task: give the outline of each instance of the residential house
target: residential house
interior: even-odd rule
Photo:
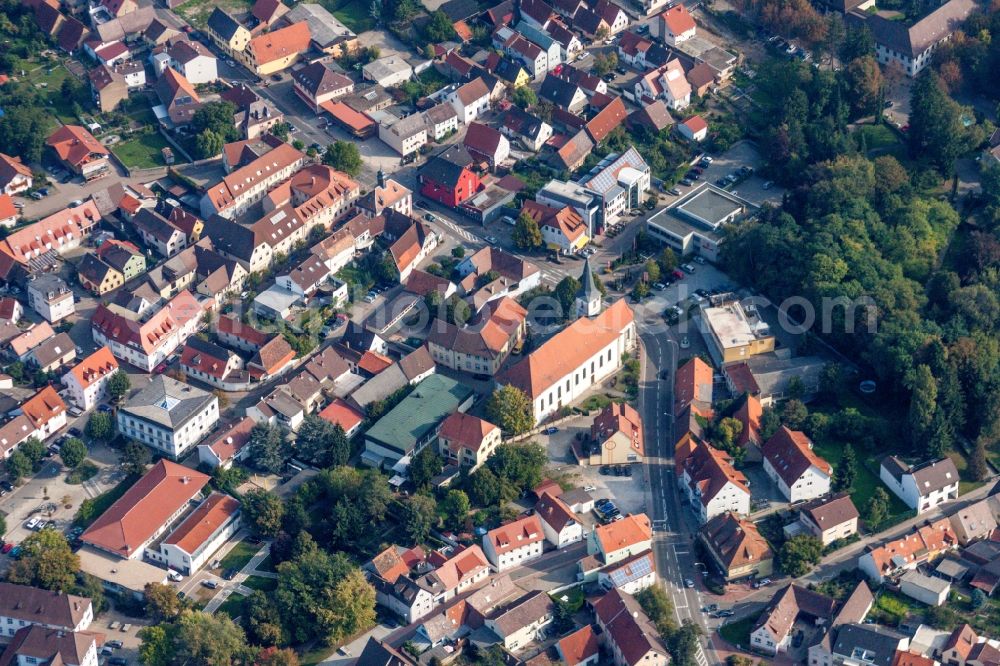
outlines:
[[[85,544],[123,560],[143,559],[156,539],[167,532],[177,519],[187,513],[191,503],[201,497],[201,490],[208,484],[210,477],[195,470],[163,459],[155,464],[116,501],[95,520],[79,538]]]
[[[796,622],[811,622],[816,625],[826,624],[833,619],[837,605],[836,601],[830,597],[793,583],[776,592],[751,629],[750,636],[750,645],[755,650],[771,655],[787,651],[792,641],[793,628]]]
[[[858,532],[858,526],[859,514],[850,497],[847,493],[839,493],[828,497],[817,498],[798,508],[800,524],[811,534],[819,539],[825,547],[836,541],[849,538]]]
[[[52,264],[47,258],[50,252],[62,254],[78,247],[90,235],[102,217],[92,199],[77,205],[72,205],[34,223],[8,233],[5,239],[0,242],[0,254],[13,258],[17,263],[26,266],[33,260],[40,260],[43,265]]]
[[[547,3],[542,0],[521,0],[518,5],[519,14],[521,21],[544,31],[555,15],[554,9]]]
[[[751,495],[747,479],[743,473],[735,469],[732,457],[726,452],[688,438],[676,446],[675,459],[676,475],[679,487],[702,524],[721,514],[732,512],[742,515],[749,515]]]
[[[191,83],[181,74],[171,67],[167,67],[154,85],[154,90],[162,104],[165,115],[165,123],[168,128],[180,127],[189,124],[197,111],[202,105],[200,98]],[[159,118],[164,123],[164,115]]]
[[[829,492],[833,469],[831,465],[813,451],[813,444],[803,432],[790,430],[787,426],[783,426],[763,445],[762,451],[764,471],[775,484],[788,501],[793,503],[823,496]]]
[[[669,45],[674,47],[696,36],[696,24],[688,9],[683,5],[675,5],[660,14],[658,18],[661,39]]]
[[[957,548],[958,538],[952,528],[948,518],[940,518],[934,522],[914,529],[902,536],[874,547],[870,547],[858,558],[858,568],[871,580],[878,583],[903,571],[916,569],[920,565],[930,561],[950,550]]]
[[[550,23],[547,29],[548,34],[559,44],[560,50],[560,58],[563,63],[567,63],[576,60],[583,51],[584,47],[582,42],[575,32],[570,29],[566,24],[559,20],[553,19]]]
[[[601,410],[595,418],[590,429],[591,447],[589,457],[589,465],[596,466],[643,463],[645,451],[642,420],[637,410],[626,403],[615,403],[610,404]]]
[[[427,126],[428,136],[429,140],[440,141],[452,133],[458,131],[458,116],[454,107],[449,102],[442,102],[423,112],[423,117]]]
[[[355,202],[356,209],[368,218],[379,217],[387,208],[402,215],[411,216],[413,208],[412,203],[412,191],[393,179],[386,179],[384,173],[380,170],[377,176],[376,186],[367,194]],[[353,237],[351,241],[353,248]]]
[[[250,440],[250,433],[256,423],[250,417],[244,417],[240,421],[223,429],[210,440],[198,445],[198,456],[199,464],[207,464],[212,469],[220,468],[225,469],[230,468],[233,462],[241,460],[246,454],[246,446]]]
[[[710,411],[713,400],[713,390],[712,367],[695,355],[675,372],[674,399],[674,415],[680,415],[687,407],[692,405],[702,412]]]
[[[574,135],[560,148],[556,152],[550,160],[551,164],[557,168],[568,171],[574,171],[582,166],[587,157],[595,147],[585,130],[581,129]]]
[[[251,38],[244,51],[233,55],[258,76],[268,76],[282,71],[293,65],[309,48],[311,40],[311,34],[308,23],[301,21],[255,37]]]
[[[613,374],[621,367],[623,355],[636,346],[636,332],[633,314],[624,299],[620,299],[594,318],[579,318],[506,371],[498,379],[499,384],[510,384],[522,390],[532,401],[533,418],[537,424],[572,403],[592,386]]]
[[[459,412],[455,412],[442,421],[438,434],[438,449],[441,456],[449,463],[465,467],[470,474],[484,464],[502,440],[500,429],[495,425],[477,417]]]
[[[508,137],[517,141],[522,147],[533,152],[538,152],[552,136],[553,132],[551,125],[525,111],[513,105],[501,117],[499,131]]]
[[[339,58],[349,53],[356,51],[359,45],[357,35],[342,22],[322,4],[310,2],[300,2],[293,7],[283,16],[282,23],[306,22],[309,27],[312,47],[316,50],[334,58]]]
[[[564,254],[573,254],[586,246],[590,239],[587,228],[581,216],[571,206],[565,206],[559,209],[529,200],[522,205],[521,214],[526,214],[536,222],[541,232],[543,240],[549,248]]]
[[[413,78],[413,68],[404,59],[397,55],[393,55],[375,60],[365,65],[362,69],[363,80],[371,81],[385,88],[391,88],[399,85]]]
[[[283,143],[271,151],[234,171],[226,176],[218,183],[208,189],[200,202],[201,215],[204,220],[215,214],[227,219],[239,216],[255,203],[263,199],[272,187],[288,179],[305,164],[306,155],[287,144]]]
[[[254,351],[247,363],[247,367],[252,381],[262,381],[282,374],[289,369],[295,358],[296,353],[282,336],[274,335]],[[321,364],[324,358],[324,354],[318,354],[307,364],[307,368],[315,364]]]
[[[3,194],[14,195],[32,188],[33,178],[31,169],[21,161],[21,158],[0,153],[0,188]]]
[[[557,549],[561,549],[583,540],[583,525],[576,517],[574,513],[563,501],[553,494],[543,493],[539,498],[534,508],[536,515],[540,518],[544,535],[547,541]]]
[[[611,102],[597,113],[585,126],[588,133],[595,144],[599,144],[615,129],[621,126],[628,115],[624,103],[620,97],[615,97]]]
[[[429,159],[419,171],[419,179],[421,183],[421,194],[449,208],[455,208],[475,194],[481,187],[481,182],[478,176],[471,168],[473,161],[467,150],[462,145],[452,145]]]
[[[543,82],[538,94],[541,99],[549,101],[558,108],[563,109],[571,113],[579,113],[584,107],[587,101],[587,97],[582,88],[566,79],[550,73]]]
[[[951,523],[961,545],[966,546],[975,541],[989,537],[1000,524],[997,519],[1000,515],[1000,498],[991,496],[964,507],[950,516]]]
[[[88,77],[94,102],[100,111],[107,113],[115,110],[121,102],[128,99],[129,89],[124,76],[118,73],[114,68],[103,65],[100,65],[91,71]]]
[[[387,643],[370,636],[365,646],[357,661],[358,666],[416,666],[417,662],[405,652],[398,650]]]
[[[386,112],[384,121],[379,123],[378,135],[380,139],[404,157],[417,151],[428,143],[428,129],[424,118],[419,112],[403,118],[397,118]]]
[[[560,639],[556,644],[556,650],[561,660],[568,666],[597,666],[600,654],[600,643],[592,625],[586,625]]]
[[[744,460],[757,462],[762,460],[760,426],[763,410],[761,403],[756,396],[747,393],[732,417],[742,423],[742,428],[736,439],[736,444],[745,451]]]
[[[146,262],[143,253],[132,242],[107,239],[96,250],[96,255],[104,263],[110,266],[121,274],[125,283],[142,274],[146,271]]]
[[[28,305],[50,323],[55,323],[75,313],[75,305],[73,292],[63,279],[53,274],[44,274],[32,278],[27,285]]]
[[[110,153],[86,128],[76,125],[62,125],[49,136],[46,143],[51,148],[62,163],[72,172],[83,177],[88,182],[104,176],[111,171],[109,161]]]
[[[21,404],[18,410],[20,414],[27,418],[33,430],[32,435],[39,440],[43,442],[64,427],[67,423],[66,406],[64,402],[52,385],[48,385],[38,391],[30,398]]]
[[[498,130],[486,125],[477,122],[473,122],[468,125],[467,132],[462,143],[473,158],[485,160],[491,168],[496,168],[510,156],[510,145],[508,139]]]
[[[121,272],[102,261],[97,255],[89,253],[84,255],[77,267],[77,279],[84,288],[99,296],[110,292],[122,286],[125,280]]]
[[[389,253],[394,263],[401,282],[405,282],[411,273],[429,254],[437,245],[437,234],[421,221],[410,219],[404,230],[398,234],[389,247]]]
[[[926,512],[945,502],[958,499],[960,477],[953,461],[948,457],[914,466],[908,465],[895,456],[888,456],[882,460],[880,467],[880,478],[887,487],[909,507],[916,510],[918,514]]]
[[[75,344],[66,332],[61,332],[43,342],[28,352],[27,359],[30,367],[46,373],[55,373],[64,366],[76,360]]]
[[[225,391],[236,391],[249,389],[250,375],[244,368],[244,359],[235,353],[211,342],[192,336],[186,342],[181,352],[180,367],[189,379],[195,379]]]
[[[606,565],[617,563],[652,549],[652,524],[650,518],[644,513],[626,516],[621,520],[602,525],[596,525],[588,536],[588,552]]]
[[[593,11],[599,15],[609,28],[609,33],[611,36],[616,35],[626,29],[630,22],[629,16],[622,7],[609,0],[600,0],[592,7]]]
[[[288,431],[295,432],[303,421],[310,410],[298,400],[286,386],[277,386],[256,404],[247,409],[247,415],[258,423],[265,423],[280,426]]]
[[[256,0],[251,11],[252,16],[256,19],[257,23],[256,27],[269,28],[288,12],[289,8],[280,0]]]
[[[610,26],[604,18],[598,13],[583,4],[575,13],[572,18],[572,27],[583,34],[591,40],[596,40],[600,38],[604,35],[610,35]]]
[[[23,307],[17,299],[11,296],[0,297],[0,324],[12,324],[16,325],[23,315]]]
[[[680,135],[690,141],[699,142],[707,138],[708,126],[705,120],[699,115],[689,117],[676,126]]]
[[[756,525],[749,520],[731,512],[717,515],[702,527],[698,535],[715,567],[721,572],[728,582],[750,576],[766,577],[772,573],[774,555],[768,543],[760,534]]]
[[[92,354],[78,363],[63,376],[61,381],[67,388],[70,401],[79,409],[83,411],[89,411],[103,401],[107,394],[107,384],[111,376],[120,369],[117,361],[107,346],[103,346]]]
[[[24,628],[37,626],[48,629],[67,632],[83,632],[89,627],[94,617],[94,611],[90,598],[5,582],[0,582],[0,634],[11,637]]]
[[[217,59],[204,45],[196,41],[181,39],[173,42],[162,51],[166,57],[165,64],[181,75],[192,85],[197,85],[211,83],[218,79],[217,66]],[[164,69],[158,69],[157,74],[162,75]],[[154,54],[154,68],[157,61]]]
[[[170,257],[187,247],[188,239],[186,234],[163,216],[150,209],[142,209],[133,217],[132,224],[146,245],[155,250],[164,257]]]
[[[489,90],[482,78],[477,78],[460,86],[446,96],[446,100],[454,109],[461,124],[469,124],[488,110],[490,105]]]
[[[318,114],[323,103],[342,97],[354,91],[354,82],[349,78],[335,71],[324,62],[316,62],[292,72],[293,90]]]
[[[46,629],[39,625],[34,624],[18,629],[0,657],[0,664],[33,664],[56,663],[68,666],[97,666],[98,662],[97,634],[87,632],[66,632],[60,629]]]
[[[25,330],[9,340],[7,345],[12,356],[22,361],[26,360],[29,351],[46,340],[52,337],[56,334],[48,322],[44,321],[38,324],[32,324]]]
[[[529,644],[546,636],[545,630],[553,623],[555,605],[548,593],[538,590],[530,592],[485,620],[485,626],[502,639],[501,643],[506,650],[515,651],[523,648]]]
[[[175,380],[164,375],[154,375],[151,383],[130,398],[118,412],[117,417],[119,432],[149,446],[161,454],[173,459],[178,459],[201,440],[215,426],[219,418],[218,398],[213,394]]]
[[[610,653],[615,666],[667,666],[671,660],[668,652],[652,622],[648,618],[638,602],[630,595],[613,588],[593,603],[597,625],[601,630],[602,639],[605,646]]]
[[[245,139],[252,140],[265,135],[277,124],[284,121],[284,116],[273,103],[263,98],[245,84],[239,84],[223,92],[220,96],[223,100],[231,102],[235,105],[237,110],[234,116],[234,123]]]
[[[540,557],[543,553],[545,536],[540,517],[536,515],[529,515],[490,531],[483,536],[483,550],[490,563],[496,571],[500,572],[523,565]]]
[[[474,310],[479,312],[489,303],[508,297],[513,298],[538,286],[541,280],[541,271],[533,264],[519,257],[492,246],[486,246],[472,255],[465,258],[456,266],[456,273],[462,277],[461,286]],[[510,309],[510,304],[506,304],[503,308],[519,319],[516,309]]]
[[[648,72],[636,81],[634,91],[635,99],[646,104],[662,98],[670,109],[679,111],[687,107],[690,103],[692,90],[680,61],[675,58],[664,65]]]

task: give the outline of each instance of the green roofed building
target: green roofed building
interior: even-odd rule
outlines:
[[[438,374],[434,374],[421,381],[407,397],[372,426],[365,435],[365,449],[361,459],[367,466],[391,468],[403,458],[418,452],[435,439],[442,421],[456,411],[465,412],[473,403],[474,393],[470,387]]]

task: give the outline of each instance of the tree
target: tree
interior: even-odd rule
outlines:
[[[698,666],[697,658],[699,642],[702,631],[699,626],[695,625],[689,618],[685,618],[681,626],[669,638],[667,642],[670,653],[673,658],[672,663],[678,666]]]
[[[716,438],[716,442],[720,448],[732,454],[734,449],[738,448],[737,439],[743,429],[743,424],[740,420],[730,417],[724,417],[718,423],[715,428]]]
[[[91,415],[85,428],[85,432],[91,439],[108,441],[114,434],[114,424],[110,414],[102,412],[96,412]]]
[[[766,442],[781,427],[781,418],[777,410],[771,406],[762,410],[760,422],[760,437],[762,442]]]
[[[147,615],[156,623],[174,619],[179,616],[183,608],[183,604],[177,593],[177,589],[171,585],[158,583],[146,583],[144,590],[144,597]]]
[[[359,151],[357,147],[354,143],[338,140],[328,146],[323,156],[323,164],[330,166],[351,176],[357,176],[361,169],[363,162]]]
[[[141,642],[139,650],[140,662],[145,666],[170,666],[173,658],[173,642],[176,629],[172,624],[161,624],[141,628],[137,634]]]
[[[126,396],[131,388],[131,382],[127,373],[120,370],[110,376],[108,380],[107,387],[108,394],[112,399],[116,403],[120,402],[123,397]]]
[[[22,451],[15,450],[6,461],[5,468],[11,483],[17,485],[26,477],[32,473],[32,466],[30,461]]]
[[[279,426],[261,422],[257,424],[252,428],[248,445],[248,458],[254,466],[274,474],[279,473],[284,467],[285,463],[289,456],[289,452],[284,432]]]
[[[668,273],[676,269],[678,262],[677,256],[673,250],[669,247],[664,249],[658,258],[658,262],[662,273]]]
[[[233,120],[236,110],[235,104],[227,101],[212,101],[201,105],[192,117],[189,127],[193,134],[199,135],[205,132],[211,132],[218,136],[223,143],[234,141],[239,138],[239,131],[236,127]]]
[[[645,265],[645,271],[648,281],[653,282],[659,282],[661,275],[661,270],[657,260],[649,259]]]
[[[878,107],[881,103],[883,91],[885,84],[877,61],[871,56],[863,56],[855,59],[848,64],[844,73],[845,83],[848,88],[852,109],[852,115],[856,118],[870,115],[882,111]]]
[[[973,480],[980,481],[987,479],[990,473],[987,458],[986,445],[983,437],[979,437],[976,441],[972,456],[969,465],[969,472]]]
[[[346,464],[350,456],[350,445],[345,432],[339,424],[334,424],[316,415],[310,414],[305,417],[296,434],[296,451],[298,456],[320,467],[335,466]]]
[[[534,442],[503,444],[497,447],[494,453],[487,461],[487,465],[500,481],[501,496],[508,500],[512,500],[522,493],[539,485],[543,478],[544,469],[548,462],[547,452],[543,447]]]
[[[212,615],[204,612],[184,611],[178,619],[173,644],[175,652],[173,659],[176,663],[202,664],[206,666],[230,666],[241,661],[248,653],[245,632],[224,613]]]
[[[833,487],[835,491],[843,491],[848,492],[852,489],[857,476],[857,459],[852,446],[848,444],[844,447],[841,459],[837,464],[833,476]]]
[[[971,600],[972,609],[977,610],[983,607],[987,600],[987,596],[984,591],[978,588],[975,588],[972,593]]]
[[[253,643],[267,646],[282,645],[288,643],[288,633],[283,626],[282,618],[278,609],[269,595],[257,589],[245,600],[243,619],[245,628]]]
[[[507,436],[513,436],[521,434],[531,429],[535,424],[531,400],[523,391],[511,385],[505,385],[496,389],[488,400],[486,409],[489,420],[498,425]]]
[[[317,549],[302,555],[294,560],[278,565],[278,587],[272,597],[292,641],[298,644],[317,639],[329,644],[345,637],[354,635],[374,625],[375,619],[375,592],[359,569],[342,552],[332,555]]]
[[[451,256],[457,259],[461,259],[465,257],[466,253],[465,249],[462,245],[458,245],[451,249]]]
[[[21,542],[22,553],[19,560],[14,561],[8,572],[8,578],[10,582],[37,587],[54,591],[71,589],[74,584],[80,565],[78,556],[73,552],[63,533],[53,529],[44,529],[30,535]]]
[[[455,529],[461,530],[464,525],[471,507],[471,503],[469,497],[463,490],[457,489],[451,489],[439,505],[444,515],[446,525]]]
[[[575,277],[568,275],[560,280],[553,292],[553,296],[559,301],[560,309],[560,316],[562,320],[568,320],[573,318],[576,312],[576,299],[582,287],[581,283]]]
[[[963,108],[948,95],[940,78],[933,68],[926,68],[919,74],[911,92],[911,109],[909,117],[909,130],[907,136],[911,152],[915,157],[927,159],[945,176],[950,176],[954,171],[954,165],[957,158],[972,148],[982,140],[984,132],[974,124],[966,128],[962,117],[974,118],[973,110]]]
[[[275,537],[281,529],[284,515],[284,506],[278,496],[262,489],[252,489],[244,494],[242,510],[246,520],[261,537]]]
[[[913,374],[910,387],[911,392],[908,419],[911,443],[918,450],[923,447],[929,437],[937,403],[937,386],[930,367],[925,364],[919,364]]]
[[[889,503],[890,499],[887,493],[882,487],[877,487],[869,501],[867,507],[867,522],[869,527],[873,527],[884,521],[888,516]]]
[[[25,164],[41,162],[43,148],[48,135],[46,124],[46,115],[29,106],[18,106],[6,109],[5,115],[0,120],[0,143],[9,154],[21,157]]]
[[[527,86],[522,86],[514,90],[511,97],[513,103],[517,106],[523,109],[527,109],[537,104],[538,100],[537,96],[531,88]]]
[[[451,20],[441,9],[430,13],[430,19],[424,26],[424,34],[428,40],[434,43],[438,43],[447,41],[453,38],[456,34]]]
[[[655,585],[638,592],[635,597],[646,614],[655,625],[662,639],[668,639],[677,628],[674,605],[670,598],[662,587]]]
[[[478,507],[489,507],[498,506],[501,501],[501,482],[494,472],[484,465],[468,477],[468,486],[470,498]]]
[[[61,447],[59,452],[63,462],[69,469],[75,469],[87,456],[89,452],[84,442],[78,438],[73,437],[66,441]]]
[[[147,447],[131,439],[126,445],[121,456],[121,467],[125,474],[135,477],[141,476],[145,473],[147,466],[151,461],[151,453]]]
[[[649,296],[651,292],[648,283],[640,281],[635,284],[631,293],[633,300],[638,301]]]
[[[823,544],[817,537],[807,534],[801,534],[788,539],[782,546],[780,552],[781,568],[789,575],[796,578],[806,575],[820,561],[823,551]]]
[[[195,151],[200,159],[205,159],[213,157],[221,153],[225,144],[225,141],[222,136],[211,130],[207,129],[197,134],[195,144]]]
[[[530,250],[541,246],[543,242],[542,235],[537,222],[526,212],[522,212],[518,217],[512,234],[512,238],[517,248],[524,250]]]
[[[784,425],[793,430],[800,430],[805,423],[808,416],[808,410],[802,401],[797,399],[790,399],[783,405],[781,413],[781,420]]]
[[[254,666],[299,666],[299,660],[295,651],[289,648],[280,649],[272,646],[261,650],[254,661]]]
[[[433,447],[427,446],[412,458],[408,471],[409,476],[411,481],[418,490],[423,489],[430,485],[433,478],[441,473],[445,463]]]
[[[424,543],[437,523],[436,503],[432,497],[422,494],[415,494],[406,499],[403,505],[402,520],[403,527],[410,540],[416,543]]]
[[[615,70],[618,66],[618,58],[616,52],[612,51],[606,54],[599,54],[594,57],[594,61],[592,69],[594,73],[602,78]]]
[[[27,458],[31,466],[33,472],[40,469],[41,464],[45,457],[47,450],[44,444],[37,437],[32,437],[19,446],[18,450]]]

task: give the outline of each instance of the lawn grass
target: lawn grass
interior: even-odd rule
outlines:
[[[892,150],[902,145],[902,143],[895,131],[883,124],[877,125],[864,125],[857,128],[853,133],[860,146],[861,137],[863,136],[868,150],[877,154]]]
[[[899,625],[909,614],[921,613],[926,609],[925,605],[904,595],[888,590],[884,590],[880,592],[872,611],[872,617],[880,623],[895,627]]]
[[[244,14],[250,11],[253,4],[252,0],[189,0],[173,10],[177,14],[193,25],[198,28],[204,28],[210,15],[216,6],[234,15]]]
[[[320,4],[329,11],[348,28],[357,34],[371,30],[375,27],[375,22],[370,13],[371,4],[363,0],[320,0]]]
[[[300,666],[316,666],[328,658],[334,650],[332,648],[319,645],[311,648],[299,654],[299,662]]]
[[[589,397],[581,403],[580,408],[585,411],[591,411],[605,408],[606,407],[611,404],[612,400],[608,396],[601,394],[596,394]]]
[[[111,147],[112,151],[124,165],[130,168],[152,168],[165,166],[162,154],[162,149],[171,146],[159,132],[147,132],[117,144]]]
[[[227,614],[234,620],[241,616],[243,610],[243,603],[246,597],[238,592],[233,592],[217,610],[219,612]]]
[[[968,461],[965,456],[960,451],[952,450],[946,454],[953,462],[960,475],[959,494],[960,496],[972,491],[980,487],[986,483],[985,481],[975,481],[970,477],[968,469]]]
[[[274,590],[277,588],[277,579],[270,578],[259,576],[249,576],[242,584],[251,589],[266,592]]]
[[[246,565],[259,550],[259,546],[254,545],[244,541],[240,541],[221,561],[220,566],[222,570],[233,568],[241,571]]]
[[[720,627],[719,632],[720,636],[732,645],[742,649],[748,649],[750,645],[750,633],[757,620],[757,616],[752,616],[733,622],[727,623]]]
[[[267,555],[257,567],[257,571],[276,572],[271,556]]]

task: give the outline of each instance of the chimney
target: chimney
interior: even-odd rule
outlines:
[[[385,187],[385,176],[383,170],[380,168],[377,173],[377,183],[378,187],[383,188]]]

